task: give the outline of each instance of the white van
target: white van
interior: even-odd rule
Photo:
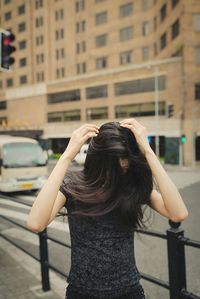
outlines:
[[[74,160],[77,164],[82,165],[84,164],[86,157],[88,149],[89,144],[88,146],[88,144],[84,144],[81,148],[79,152],[76,156]]]
[[[0,191],[5,192],[12,192],[26,190],[37,190],[42,188],[47,179],[47,159],[40,144],[35,140],[31,138],[10,136],[11,135],[0,135]]]

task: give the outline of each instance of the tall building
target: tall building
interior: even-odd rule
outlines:
[[[46,138],[50,140],[54,151],[63,151],[66,144],[66,138],[70,137],[74,129],[86,122],[101,124],[108,121],[118,121],[124,118],[134,117],[148,128],[150,144],[156,149],[156,140],[160,140],[156,151],[168,163],[187,165],[194,165],[200,162],[200,20],[200,0],[57,0],[38,0],[32,1],[18,0],[0,0],[0,28],[11,30],[16,37],[15,63],[12,72],[0,72],[0,133],[27,134],[42,139]],[[180,143],[182,134],[186,136],[186,143]]]

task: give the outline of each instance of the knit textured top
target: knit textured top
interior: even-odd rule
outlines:
[[[118,222],[114,213],[112,212],[105,215],[93,217],[87,216],[69,216],[68,218],[71,242],[71,267],[67,282],[77,289],[78,292],[89,296],[104,297],[113,298],[134,291],[134,289],[138,284],[141,277],[136,265],[134,251],[134,230],[131,228],[122,228]],[[65,206],[69,213],[74,210],[75,201],[66,190],[66,188],[63,183],[60,187],[60,191],[64,194],[67,200]]]

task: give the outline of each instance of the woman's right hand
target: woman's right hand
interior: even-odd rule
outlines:
[[[63,154],[66,157],[70,160],[72,161],[78,153],[80,150],[83,144],[90,138],[95,137],[98,135],[99,131],[99,127],[93,124],[84,124],[73,132],[69,142],[65,151]]]

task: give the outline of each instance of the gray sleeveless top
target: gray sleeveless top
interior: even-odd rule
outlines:
[[[79,293],[91,296],[112,298],[133,291],[138,284],[141,277],[136,265],[134,253],[134,230],[130,228],[122,228],[116,220],[115,214],[111,212],[105,215],[96,217],[81,216],[69,216],[68,218],[71,241],[71,268],[67,282],[76,288]],[[65,196],[67,199],[65,206],[70,213],[74,208],[74,200],[67,191],[63,183],[60,188],[60,190]]]

